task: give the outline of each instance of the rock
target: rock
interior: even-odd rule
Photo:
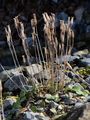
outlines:
[[[21,71],[25,70],[25,73],[26,71],[29,75],[33,75],[38,73],[42,71],[43,69],[41,65],[37,64],[33,64],[29,66],[23,66],[16,68],[4,71],[3,70],[0,74],[0,78],[3,82],[9,78],[8,76],[9,74],[10,77],[14,75],[15,75],[15,76],[20,74],[21,72]],[[8,75],[7,75],[7,74],[8,74]]]
[[[71,79],[75,78],[75,74],[72,72],[67,72],[66,75],[67,73],[68,77],[72,78]]]
[[[85,66],[90,66],[90,58],[85,58],[81,60],[82,64],[87,65]]]
[[[24,116],[22,120],[38,120],[32,112],[31,112],[28,111],[24,113]]]
[[[90,76],[88,77],[87,77],[85,81],[89,84],[90,84]]]
[[[6,89],[10,91],[15,91],[15,90],[19,89],[19,88],[22,89],[24,85],[27,85],[27,82],[28,81],[27,78],[24,76],[22,74],[16,75],[15,76],[11,77],[11,79],[9,79],[5,82],[4,87]],[[11,81],[13,80],[14,82]],[[11,79],[13,79],[11,80]]]
[[[80,102],[78,102],[75,104],[75,108],[80,108],[84,106],[85,106],[85,104]]]
[[[23,66],[21,66],[19,67],[14,69],[8,70],[9,73],[13,75],[19,75],[22,70],[23,70]]]
[[[81,117],[82,118],[83,112],[86,108],[85,109],[85,104],[81,103],[76,103],[75,107],[71,109],[69,113],[68,113],[64,119],[65,120],[79,120],[79,118]],[[80,119],[81,120],[86,120],[84,119]],[[89,120],[89,119],[85,119],[87,120]],[[90,112],[89,110],[88,112]]]
[[[65,105],[75,105],[76,100],[73,100],[69,98],[65,100],[64,101]]]
[[[45,116],[37,115],[34,116],[38,119],[36,120],[50,120],[50,118]]]
[[[6,72],[4,71],[0,73],[0,80],[5,81],[8,79],[8,76]]]
[[[85,108],[83,113],[82,116],[80,116],[79,120],[90,120],[90,103],[86,103],[86,108]]]
[[[34,75],[40,73],[42,70],[43,72],[43,69],[41,65],[37,64],[32,64],[32,65],[25,67],[28,73],[33,76]]]
[[[66,72],[66,74],[69,78],[73,79],[77,78],[78,79],[79,78],[78,75],[77,75],[70,71],[71,72]]]
[[[7,80],[9,77],[10,76],[11,78],[11,76],[20,74],[20,72],[22,69],[22,67],[18,68],[16,68],[4,71],[3,70],[0,74],[0,78],[3,82]],[[9,75],[9,76],[8,77],[8,75]]]
[[[90,58],[90,54],[89,54],[85,57]]]
[[[49,107],[52,108],[56,108],[60,105],[56,103],[57,102],[52,101],[49,103]]]
[[[63,20],[66,22],[67,22],[68,18],[67,12],[66,14],[63,10],[62,12],[58,13],[57,14],[56,18],[58,21]]]
[[[41,80],[45,79],[43,80],[47,80],[51,79],[51,77],[50,70],[48,68],[47,70],[43,70],[43,71],[39,73],[34,75],[34,77],[38,80],[42,79]]]
[[[90,96],[87,96],[85,100],[86,102],[90,102]]]
[[[78,7],[75,11],[75,15],[77,23],[81,23],[79,22],[81,21],[84,10],[84,8],[85,7],[82,6]]]
[[[66,61],[71,62],[76,61],[74,60],[81,58],[78,56],[64,55],[66,56],[58,57],[60,58],[56,59],[56,63],[63,63],[66,59]]]
[[[62,101],[66,99],[68,99],[68,95],[66,93],[65,95],[61,95],[60,97]]]
[[[73,55],[76,56],[80,56],[81,57],[86,55],[90,52],[86,49],[84,50],[82,50],[74,53]]]
[[[50,118],[43,115],[44,114],[35,113],[27,111],[28,112],[24,112],[24,116],[22,120],[50,120]]]
[[[15,114],[16,116],[19,112],[19,109],[8,109],[10,110],[5,110],[4,113],[6,120],[9,116],[9,119],[14,119],[15,118]]]
[[[9,109],[11,109],[13,105],[16,101],[17,100],[13,97],[14,98],[10,97],[12,98],[6,98],[6,100],[4,102],[4,110]]]
[[[63,109],[62,106],[57,103],[53,101],[50,101],[49,106],[48,105],[49,109],[55,108],[54,109],[62,110]]]
[[[62,95],[60,96],[61,100],[61,101],[65,103],[65,105],[74,105],[76,101],[71,99],[70,98],[67,94],[66,95]]]

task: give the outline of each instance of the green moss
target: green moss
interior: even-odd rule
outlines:
[[[90,67],[85,67],[87,68],[79,69],[78,73],[82,75],[90,75]]]

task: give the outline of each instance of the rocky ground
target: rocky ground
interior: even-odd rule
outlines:
[[[65,85],[63,89],[61,84],[60,86],[59,84],[58,90],[55,85],[56,84],[49,83],[45,86],[41,86],[38,82],[40,74],[41,75],[41,79],[47,81],[51,78],[49,73],[48,70],[43,72],[42,66],[38,64],[34,64],[31,66],[21,66],[21,68],[11,69],[12,70],[2,71],[0,74],[0,78],[2,82],[3,88],[3,99],[4,105],[3,103],[5,118],[8,120],[12,120],[10,119],[17,120],[17,119],[22,120],[64,120],[62,119],[69,120],[85,120],[83,119],[89,120],[90,118],[89,112],[90,112],[90,62],[90,56],[89,51],[85,49],[86,50],[78,51],[73,53],[72,56],[63,56],[64,59],[64,57],[72,64],[73,70],[66,70],[65,73]],[[32,79],[36,84],[38,86],[33,86],[32,83]],[[22,73],[21,74],[21,69],[25,75],[24,77]],[[33,72],[32,67],[33,65],[34,70]],[[31,77],[33,74],[33,78]],[[29,77],[28,75],[29,72]],[[21,82],[20,80],[21,77]]]
[[[90,18],[89,14],[90,10],[88,6],[88,1],[84,3],[79,0],[74,1],[69,3],[65,0],[62,3],[62,0],[56,1],[58,0],[51,0],[48,5],[47,0],[44,2],[46,3],[38,2],[36,6],[33,1],[31,8],[31,2],[26,2],[24,6],[20,7],[20,3],[16,4],[15,0],[12,5],[9,2],[3,9],[4,1],[2,6],[2,9],[0,9],[0,84],[0,98],[1,103],[0,106],[0,116],[2,120],[4,116],[6,120],[89,120],[90,118],[90,114],[89,116],[90,110],[90,40],[89,42],[90,36]],[[43,21],[41,15],[43,11],[52,12],[56,14],[57,21],[56,22],[57,32],[58,30],[58,22],[60,19],[64,19],[64,21],[67,21],[68,16],[75,16],[75,24],[74,28],[75,34],[75,44],[70,55],[65,55],[56,59],[55,60],[55,65],[58,65],[60,67],[59,71],[60,75],[52,76],[49,68],[44,69],[40,63],[36,63],[35,59],[35,55],[33,53],[32,41],[31,36],[31,29],[30,20],[32,12],[36,12],[39,20],[38,25],[39,27],[40,39],[43,47],[42,39],[43,31],[42,33]],[[32,56],[33,56],[30,62],[32,63],[29,67],[25,64],[21,64],[23,63],[22,57],[25,51],[22,49],[21,41],[16,32],[13,22],[13,18],[18,15],[20,13],[20,20],[24,23],[25,27],[25,32],[27,35],[27,39]],[[20,65],[19,67],[14,68],[13,59],[12,61],[11,53],[7,46],[8,46],[6,42],[6,37],[4,27],[8,24],[10,24],[12,32],[13,41],[16,51]],[[64,68],[64,64],[65,58],[69,64],[69,68],[61,71],[61,60],[62,62],[62,68]],[[64,84],[63,81],[58,82],[62,75],[64,75]],[[41,8],[36,8],[37,5],[42,6]],[[52,81],[54,76],[54,83]],[[0,3],[2,3],[2,0],[0,0]],[[43,7],[44,4],[47,7]],[[45,84],[40,84],[43,82]],[[85,5],[85,7],[82,6]],[[77,15],[80,14],[80,16]]]

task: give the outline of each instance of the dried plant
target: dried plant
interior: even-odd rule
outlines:
[[[39,61],[40,65],[42,65],[44,69],[46,70],[45,62],[43,53],[40,41],[38,36],[37,23],[37,19],[35,14],[33,14],[33,19],[31,20],[32,32],[33,43],[35,51],[36,60],[38,60],[39,57]],[[40,78],[41,83],[42,83],[41,76],[39,76]],[[41,59],[42,56],[42,61]],[[44,84],[44,79],[43,82]],[[43,66],[43,65],[44,65],[45,66]],[[44,77],[43,76],[43,78],[44,78]]]
[[[12,55],[12,57],[16,68],[19,64],[18,61],[18,59],[17,58],[15,49],[13,45],[11,31],[9,24],[5,29],[7,40],[8,45],[11,53]],[[18,64],[18,65],[17,66],[17,64]]]
[[[24,30],[24,26],[22,22],[19,22],[19,20],[17,16],[16,18],[14,18],[15,27],[16,27],[18,34],[19,37],[21,38],[23,47],[25,52],[25,56],[26,54],[28,64],[30,65],[30,55],[28,45],[26,38],[26,36]]]
[[[11,53],[12,55],[13,60],[16,68],[19,67],[20,70],[23,76],[24,76],[21,69],[17,56],[16,51],[13,44],[11,32],[10,26],[8,25],[5,29],[7,40],[8,45]],[[26,88],[25,88],[23,83],[21,77],[19,76],[20,81],[24,89],[26,90]],[[27,82],[27,81],[26,80],[26,82]]]
[[[29,51],[29,48],[26,35],[25,36],[24,26],[22,22],[19,22],[18,16],[14,18],[15,28],[16,26],[17,32],[19,37],[21,38],[24,51],[27,59],[28,65],[31,65],[30,59],[31,55]],[[32,68],[33,72],[34,72],[33,66]],[[31,73],[31,77],[34,77],[32,75]],[[34,81],[32,81],[33,83],[34,85]]]
[[[0,115],[0,120],[5,120],[4,111],[3,105],[3,101],[2,90],[2,81],[0,79],[0,106],[1,110]]]
[[[72,68],[68,62],[67,59],[65,59],[63,64],[62,60],[62,57],[65,55],[70,55],[73,47],[74,41],[74,31],[72,30],[73,20],[73,16],[71,19],[69,16],[67,24],[63,21],[65,20],[60,20],[60,40],[58,40],[56,35],[55,20],[55,14],[51,13],[49,16],[46,12],[44,13],[43,14],[43,18],[45,23],[44,26],[44,31],[45,45],[44,50],[45,56],[44,56],[42,48],[38,34],[37,24],[38,22],[36,16],[36,14],[33,14],[33,18],[31,19],[32,35],[33,45],[35,53],[36,63],[38,63],[43,67],[43,71],[42,72],[45,70],[50,70],[51,80],[53,84],[56,82],[58,82],[57,87],[55,84],[55,89],[57,89],[60,83],[64,88],[65,82],[65,75],[64,73],[67,68],[72,69]],[[23,60],[24,63],[28,62],[28,65],[31,65],[30,61],[31,55],[30,53],[28,44],[26,35],[25,34],[24,26],[22,22],[20,22],[18,16],[14,18],[14,20],[15,26],[17,30],[18,36],[21,38],[23,47],[25,52],[26,58],[26,60],[24,55],[22,56]],[[19,64],[15,51],[12,40],[11,33],[9,25],[7,29],[5,29],[7,34],[7,41],[10,48],[10,50],[12,46],[13,48],[14,49],[10,51],[13,51],[12,56],[14,60],[15,65],[17,66],[17,62],[19,67]],[[44,80],[45,79],[41,80],[41,76],[39,75],[40,80],[42,85],[44,84]],[[60,56],[61,60],[59,64],[59,62],[55,63],[56,59],[57,61]],[[65,44],[66,41],[66,46]],[[44,76],[43,77],[44,79]]]

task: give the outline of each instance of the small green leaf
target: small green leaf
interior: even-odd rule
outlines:
[[[56,95],[46,94],[45,97],[47,100],[53,100],[57,102],[60,100],[59,97],[59,95],[57,93]]]
[[[36,106],[31,106],[31,110],[34,112],[37,112],[37,110]]]
[[[86,96],[89,94],[89,91],[84,89],[80,84],[77,84],[73,85],[69,85],[67,90],[69,90],[75,92],[77,93],[75,94]]]
[[[46,99],[51,100],[52,99],[52,95],[51,94],[47,94],[45,95]]]
[[[57,102],[60,100],[59,95],[57,94],[53,96],[53,100]]]

